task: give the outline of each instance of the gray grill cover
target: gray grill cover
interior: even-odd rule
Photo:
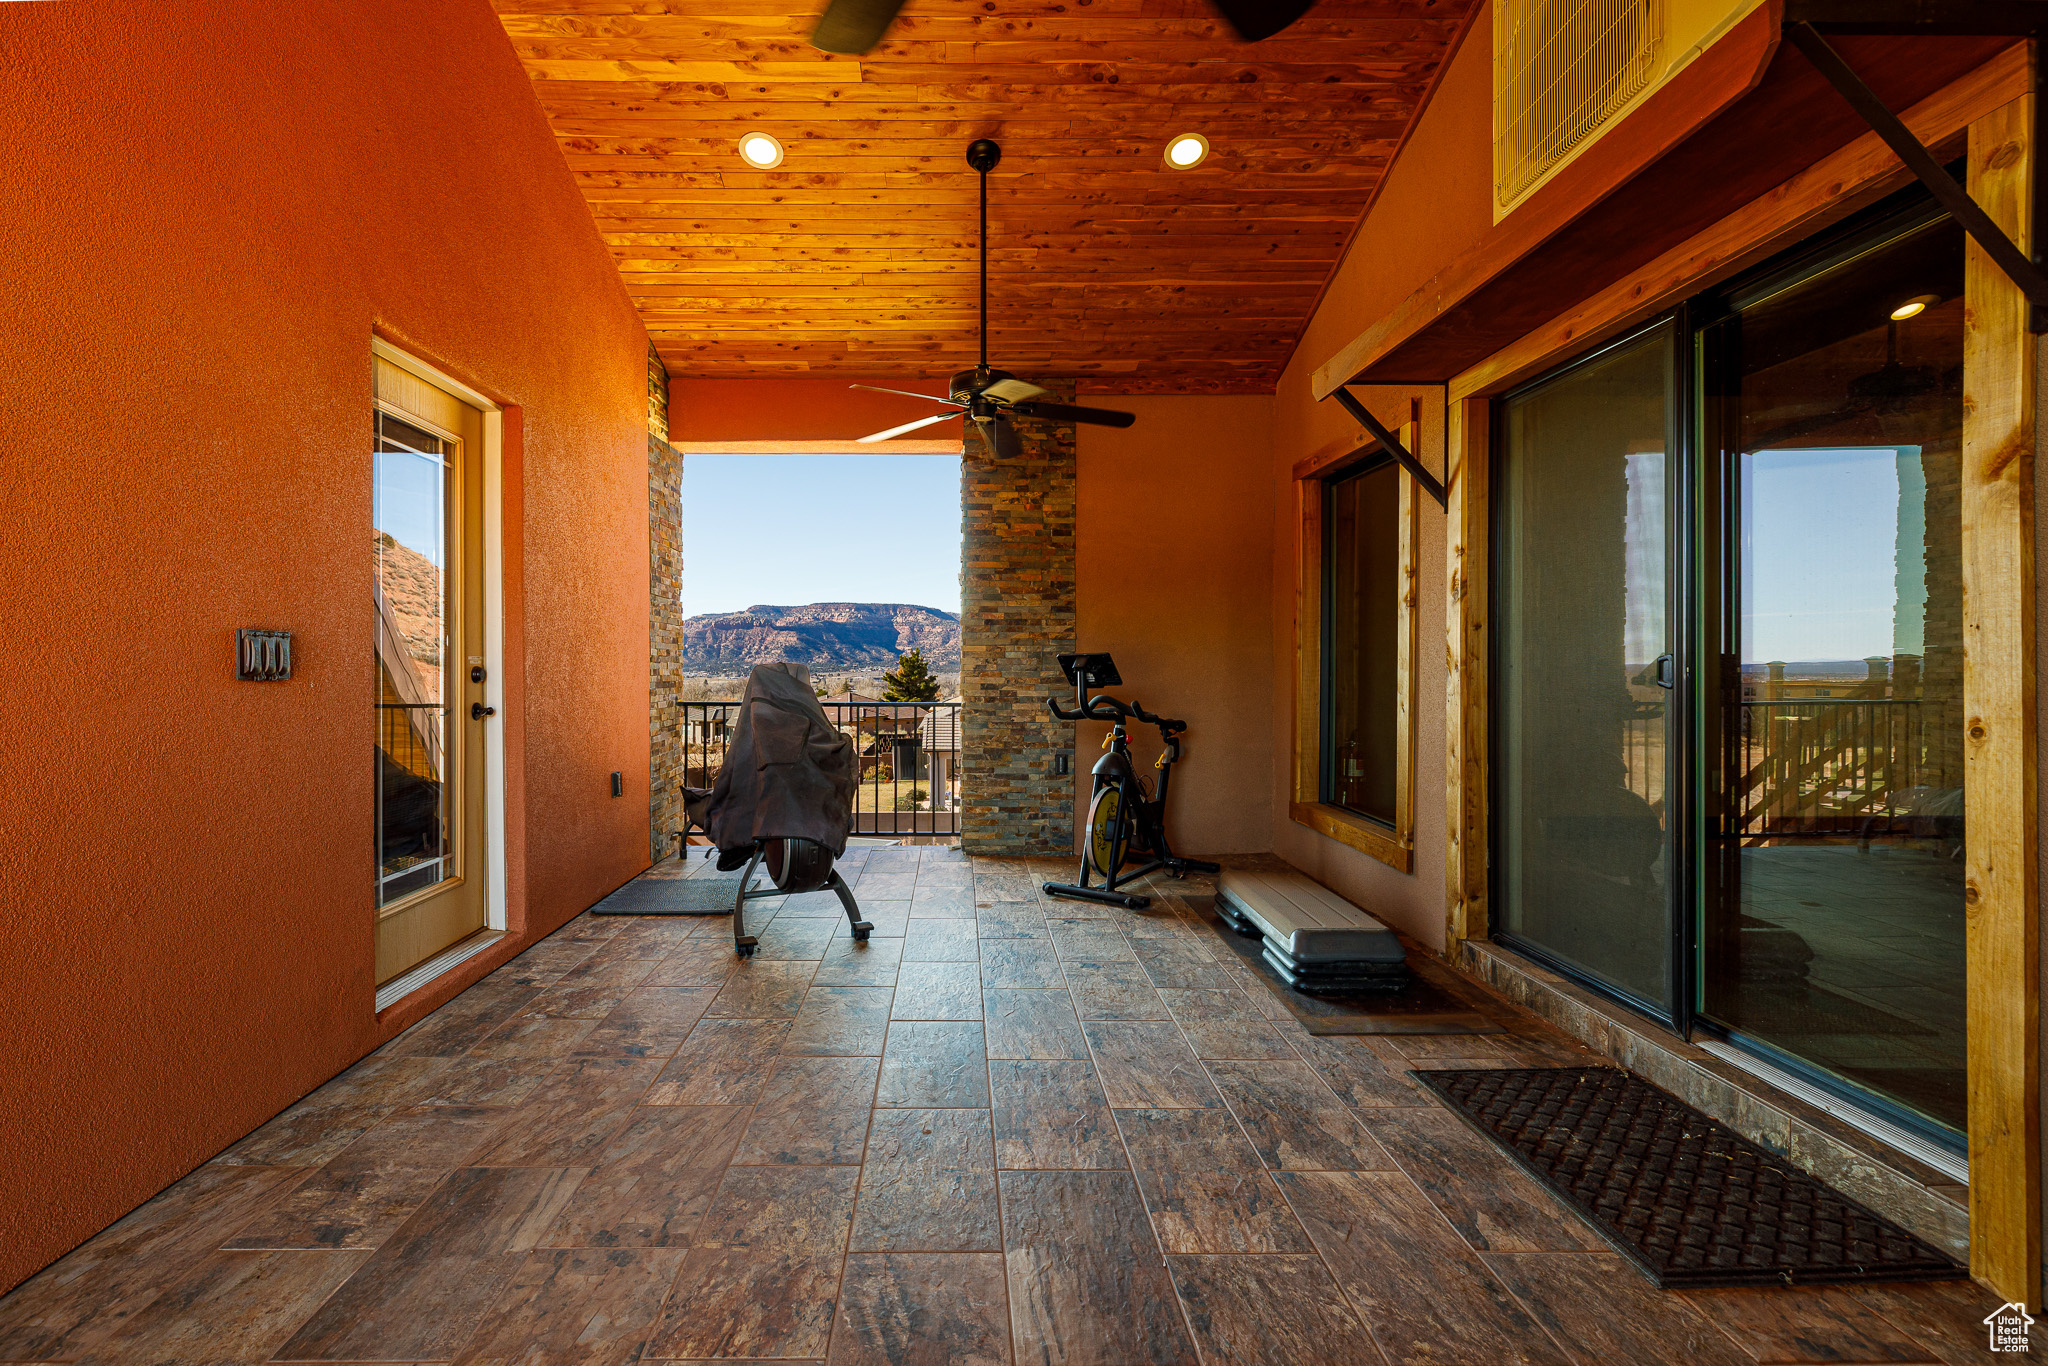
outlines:
[[[808,683],[808,672],[800,665],[769,663],[753,668],[744,694],[735,732],[712,789],[684,789],[687,816],[705,829],[721,852],[750,849],[758,840],[799,837],[820,843],[836,858],[845,851],[858,779],[858,761],[853,743],[828,718]]]

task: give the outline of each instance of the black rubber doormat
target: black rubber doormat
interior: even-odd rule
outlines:
[[[1955,1279],[1967,1273],[1943,1253],[1670,1095],[1619,1068],[1418,1071],[1410,1074],[1574,1208],[1661,1288]]]
[[[650,877],[644,875],[626,884],[591,908],[593,915],[694,915],[731,914],[742,876],[736,873],[728,876]]]

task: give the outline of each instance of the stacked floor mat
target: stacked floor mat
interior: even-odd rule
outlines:
[[[1300,991],[1398,990],[1410,981],[1404,951],[1394,932],[1376,919],[1301,874],[1227,870],[1220,875],[1215,907],[1226,921],[1242,933],[1258,935],[1263,941],[1265,961],[1291,986]]]

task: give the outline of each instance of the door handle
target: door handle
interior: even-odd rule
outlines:
[[[1675,688],[1676,671],[1674,655],[1667,653],[1659,656],[1655,662],[1655,680],[1658,686],[1667,689]]]
[[[495,709],[484,705],[480,701],[472,704],[470,714],[472,720],[481,720],[495,715]]]

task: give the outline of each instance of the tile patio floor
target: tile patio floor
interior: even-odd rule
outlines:
[[[1660,1293],[1406,1077],[1415,1067],[1564,1064],[1590,1054],[1503,1003],[1504,1035],[1313,1038],[1167,894],[1143,915],[1041,898],[1036,887],[1056,865],[967,859],[952,849],[889,849],[848,855],[875,939],[857,947],[829,895],[762,904],[759,957],[736,961],[724,917],[578,919],[0,1301],[0,1362],[453,1362],[611,1365],[644,1359],[944,1363],[1236,1363],[1477,1366],[1996,1361],[1977,1322],[1996,1302],[1975,1285]]]

